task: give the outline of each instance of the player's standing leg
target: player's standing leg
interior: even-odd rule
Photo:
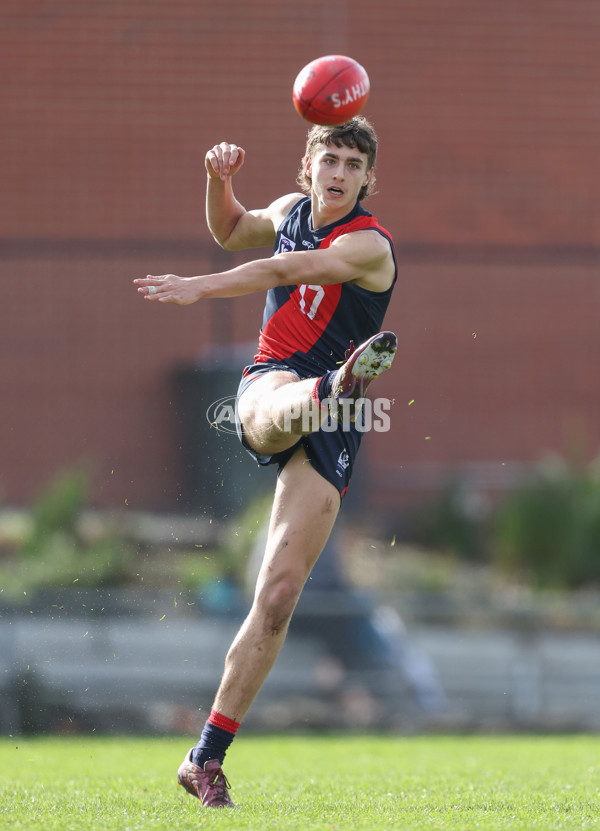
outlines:
[[[223,681],[215,699],[215,708],[237,721],[243,718],[267,676],[284,642],[290,620],[301,592],[313,566],[327,541],[339,510],[340,500],[338,490],[312,468],[303,449],[298,449],[281,473],[277,484],[264,559],[259,574],[252,608],[227,656]]]
[[[282,470],[277,482],[264,558],[257,582],[253,605],[226,657],[224,674],[213,704],[212,711],[198,746],[190,751],[179,770],[179,781],[188,791],[202,800],[203,805],[222,806],[231,804],[224,775],[221,768],[225,753],[237,729],[272,667],[284,642],[292,614],[305,583],[330,534],[339,510],[340,500],[338,490],[311,467],[303,449],[299,448]]]

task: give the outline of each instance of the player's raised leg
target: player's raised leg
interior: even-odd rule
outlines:
[[[356,348],[347,349],[345,362],[338,368],[318,378],[300,380],[293,372],[274,371],[262,376],[248,386],[238,401],[238,414],[244,426],[244,439],[256,452],[266,455],[273,455],[293,447],[301,436],[318,430],[329,413],[342,421],[346,413],[350,422],[355,420],[370,383],[391,367],[397,348],[397,339],[395,333],[384,331],[372,337]]]
[[[238,400],[238,415],[243,425],[244,441],[256,452],[263,455],[272,455],[287,450],[295,445],[302,436],[319,428],[321,415],[318,403],[311,398],[316,379],[300,379],[293,373],[285,371],[272,371],[252,382],[245,390]]]

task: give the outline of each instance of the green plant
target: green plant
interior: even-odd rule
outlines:
[[[78,588],[113,586],[122,582],[129,572],[134,553],[130,545],[119,539],[108,529],[98,538],[88,541],[81,532],[81,514],[86,504],[90,487],[89,477],[83,468],[75,468],[58,474],[42,492],[32,507],[30,529],[13,557],[3,562],[0,576],[4,597],[24,598],[40,589],[69,587],[76,584]]]
[[[412,540],[425,547],[449,553],[461,559],[476,562],[484,559],[486,551],[485,537],[488,514],[487,505],[481,496],[470,488],[464,479],[457,475],[448,479],[432,498],[423,502],[414,509],[412,520]]]
[[[527,576],[539,587],[577,588],[600,582],[600,468],[597,462],[584,467],[569,464],[562,460],[554,458],[540,465],[532,482],[515,490],[496,510],[493,526],[492,546],[495,562],[505,571]]]
[[[48,540],[59,535],[75,536],[76,532],[76,523],[88,497],[89,487],[89,478],[83,469],[76,468],[71,470],[60,472],[43,490],[32,506],[31,531],[25,539],[21,550],[24,555],[38,556],[45,550]]]

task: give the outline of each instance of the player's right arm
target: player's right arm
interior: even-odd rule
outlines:
[[[264,209],[247,211],[233,194],[232,178],[243,165],[246,153],[241,147],[223,141],[207,152],[205,159],[207,173],[206,212],[207,224],[215,240],[226,250],[238,250],[255,247],[272,246],[275,241],[277,229],[293,204],[301,198],[303,194],[289,194],[276,200]]]

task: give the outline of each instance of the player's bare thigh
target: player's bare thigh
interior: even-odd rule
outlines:
[[[314,469],[310,463],[303,447],[299,447],[281,471],[277,481],[275,496],[264,560],[257,583],[257,595],[268,586],[273,587],[282,581],[289,583],[294,602],[327,540],[339,511],[340,499],[337,489]]]
[[[253,450],[264,455],[271,455],[288,449],[296,444],[300,435],[282,429],[286,411],[304,396],[310,396],[314,380],[301,380],[292,372],[281,370],[273,370],[253,381],[238,399],[238,416],[243,426],[244,438]]]

